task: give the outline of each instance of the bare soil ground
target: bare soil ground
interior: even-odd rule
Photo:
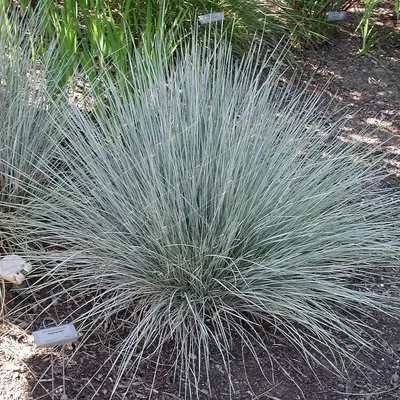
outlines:
[[[270,349],[270,355],[261,355],[261,362],[259,366],[249,351],[244,349],[238,338],[233,345],[233,360],[231,364],[231,389],[226,375],[217,356],[213,356],[211,362],[211,379],[214,393],[210,393],[204,381],[199,384],[199,399],[221,399],[252,400],[261,399],[284,400],[389,400],[400,399],[400,323],[382,315],[376,315],[376,319],[365,321],[380,332],[375,335],[375,342],[382,350],[363,354],[349,343],[349,349],[362,359],[364,366],[357,369],[352,363],[342,366],[345,376],[341,378],[315,365],[307,365],[286,341],[267,327],[266,343]],[[400,172],[400,35],[382,40],[374,49],[370,57],[358,58],[354,56],[358,48],[359,38],[354,33],[356,22],[353,13],[346,22],[340,23],[332,43],[321,48],[297,55],[297,63],[302,72],[301,80],[311,80],[311,85],[320,88],[330,81],[329,86],[323,89],[325,98],[332,101],[332,107],[348,107],[347,126],[341,134],[345,140],[356,141],[365,146],[380,144],[385,155],[384,161],[391,174],[387,182],[394,190],[399,190]],[[47,315],[60,320],[74,308],[75,304],[66,295],[56,296],[52,305],[43,305],[29,315],[22,316],[16,325],[0,324],[0,400],[47,400],[52,398],[52,380],[51,361],[53,356],[55,399],[90,399],[97,388],[101,386],[95,398],[106,400],[110,398],[115,374],[108,375],[112,362],[107,360],[114,343],[125,334],[117,318],[99,328],[98,332],[75,352],[73,346],[65,346],[66,365],[65,372],[66,397],[62,397],[62,361],[59,349],[35,349],[31,331],[40,327],[40,320],[34,321],[42,307],[49,306]],[[146,360],[132,383],[129,376],[122,380],[114,398],[125,399],[185,399],[185,395],[179,392],[179,382],[173,380],[173,371],[169,368],[171,352],[167,349],[161,360],[166,365],[154,375],[154,358]],[[368,289],[384,293],[388,296],[400,296],[399,271],[393,271],[393,276],[368,284]],[[383,33],[394,27],[393,11],[388,8],[390,3],[385,3],[384,7],[378,9],[377,20]],[[14,303],[24,301],[8,288],[8,300]],[[105,332],[115,332],[105,340]],[[104,362],[104,366],[99,373],[95,373]],[[129,393],[123,394],[131,382]]]

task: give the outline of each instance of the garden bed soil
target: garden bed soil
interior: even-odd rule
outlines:
[[[265,343],[270,350],[270,355],[259,352],[260,366],[249,351],[244,349],[238,337],[232,345],[231,380],[231,389],[221,361],[214,354],[211,359],[210,373],[213,390],[211,394],[205,382],[199,383],[199,399],[216,399],[252,400],[261,399],[284,400],[344,400],[348,399],[389,400],[400,399],[400,323],[383,315],[376,315],[376,319],[367,322],[381,333],[375,335],[376,343],[381,349],[364,356],[360,349],[348,344],[349,350],[360,356],[364,364],[360,369],[349,363],[345,366],[346,376],[340,377],[316,365],[308,365],[283,338],[266,327]],[[363,146],[380,145],[384,155],[384,163],[390,174],[386,182],[395,190],[399,190],[400,166],[400,46],[399,35],[381,41],[373,50],[370,57],[355,58],[360,39],[354,32],[356,24],[354,14],[348,20],[337,25],[337,32],[332,43],[315,50],[300,53],[295,58],[301,73],[300,80],[311,82],[311,87],[322,88],[325,100],[332,101],[332,107],[347,107],[346,117],[347,124],[340,134],[344,140],[359,142]],[[40,312],[39,305],[36,311],[21,318],[16,326],[3,323],[0,328],[0,400],[51,400],[51,360],[53,355],[56,394],[55,398],[62,399],[60,388],[62,384],[61,355],[58,349],[35,349],[32,335],[23,331],[32,323],[37,328],[36,316]],[[94,399],[110,399],[115,376],[112,372],[109,376],[112,361],[107,361],[114,343],[124,333],[117,318],[110,324],[102,326],[71,358],[75,346],[65,346],[67,364],[65,372],[66,392],[69,400],[78,395],[79,400],[90,399],[97,387],[102,386]],[[167,348],[161,360],[166,363],[154,376],[154,359],[145,360],[133,382],[128,376],[123,378],[115,395],[115,399],[185,399],[185,395],[179,392],[179,379],[174,381],[169,358],[172,350]],[[389,296],[400,296],[400,288],[397,270],[392,270],[392,276],[370,284],[367,289],[382,292]],[[59,319],[69,314],[76,305],[64,295],[59,297],[49,309],[49,315]],[[378,10],[378,18],[382,31],[393,28],[395,21],[386,6]],[[22,300],[9,290],[7,298],[15,303]],[[105,333],[116,332],[105,340]],[[99,373],[95,373],[104,362],[104,367]],[[131,385],[127,395],[122,394]]]

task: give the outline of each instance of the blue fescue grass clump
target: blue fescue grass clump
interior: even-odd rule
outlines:
[[[50,165],[54,161],[56,156],[57,130],[53,129],[52,119],[59,119],[57,103],[57,96],[61,91],[48,79],[50,72],[48,68],[48,61],[57,54],[57,49],[49,42],[49,49],[43,54],[41,59],[32,57],[36,46],[37,33],[41,23],[41,19],[39,14],[26,15],[14,8],[6,9],[0,3],[0,221],[0,251],[3,253],[11,250],[13,239],[8,236],[13,235],[7,220],[20,204],[28,202],[37,195],[36,189],[45,184],[48,178],[48,173],[41,168],[46,164]],[[62,71],[61,66],[57,72],[52,72],[53,77]]]
[[[36,199],[23,207],[15,224],[17,233],[29,237],[30,256],[43,264],[44,272],[33,291],[56,285],[61,293],[66,292],[82,305],[73,316],[88,333],[118,313],[124,312],[124,325],[130,331],[115,350],[114,361],[120,373],[135,373],[148,349],[157,355],[166,343],[173,343],[177,353],[176,366],[188,392],[196,393],[201,370],[209,368],[210,346],[217,348],[228,371],[231,337],[237,335],[252,349],[255,341],[263,346],[263,338],[258,327],[271,325],[307,358],[334,368],[351,355],[339,338],[346,338],[367,349],[370,344],[367,327],[359,315],[370,315],[379,310],[393,314],[397,311],[396,301],[361,288],[397,264],[399,251],[399,198],[379,186],[384,175],[378,160],[335,137],[339,125],[325,123],[331,114],[321,107],[321,97],[301,88],[280,85],[279,64],[259,69],[260,59],[256,47],[241,63],[232,61],[229,46],[222,43],[214,48],[195,45],[185,48],[171,68],[161,62],[154,64],[143,56],[131,59],[133,81],[105,74],[102,78],[104,89],[100,103],[88,118],[78,107],[61,107],[65,123],[53,123],[68,144],[57,148],[59,158],[66,167],[61,171],[46,170],[51,184],[41,187]],[[83,294],[91,298],[89,309],[79,300]]]
[[[60,64],[55,71],[50,69],[50,59],[59,56],[59,50],[50,40],[47,49],[38,57],[37,51],[39,47],[39,34],[43,21],[40,13],[25,14],[16,7],[7,7],[0,0],[0,257],[21,249],[30,238],[25,236],[19,237],[14,223],[21,206],[25,205],[42,193],[41,189],[51,182],[49,172],[57,162],[57,143],[64,139],[64,135],[59,136],[52,121],[56,120],[60,125],[63,115],[59,114],[58,101],[65,100],[54,81],[58,81],[64,67]],[[0,277],[0,317],[4,317],[5,303],[5,283]]]

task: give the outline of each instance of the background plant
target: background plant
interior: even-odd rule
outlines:
[[[303,2],[288,0],[278,0],[270,2],[260,3],[253,0],[206,0],[180,0],[176,1],[164,0],[117,1],[113,0],[100,1],[96,0],[66,0],[61,2],[50,0],[31,1],[27,0],[17,2],[1,0],[3,8],[16,7],[25,12],[33,11],[41,14],[43,21],[40,38],[42,52],[56,39],[59,49],[58,56],[52,60],[55,72],[61,65],[64,75],[58,77],[62,87],[68,80],[74,82],[73,76],[75,71],[85,68],[89,79],[93,82],[104,67],[111,61],[120,69],[128,73],[127,63],[129,54],[136,48],[152,46],[156,35],[161,36],[168,44],[169,51],[167,56],[171,56],[181,41],[193,31],[193,26],[197,24],[198,15],[215,11],[225,11],[225,22],[204,27],[200,29],[224,29],[232,32],[232,42],[234,53],[238,56],[245,54],[255,37],[272,50],[284,38],[289,39],[295,47],[315,44],[325,40],[331,33],[333,27],[325,22],[325,10],[329,6],[328,2],[313,1]]]
[[[5,14],[9,9],[28,14],[36,14],[41,16],[41,27],[36,27],[37,39],[41,44],[33,49],[34,54],[46,52],[50,44],[56,42],[58,47],[58,54],[47,62],[51,63],[51,69],[55,71],[62,69],[63,75],[57,74],[59,86],[64,86],[68,81],[74,83],[73,75],[82,68],[88,73],[86,77],[93,81],[110,60],[121,70],[127,71],[128,54],[132,52],[134,47],[143,46],[150,47],[155,40],[156,35],[162,36],[167,43],[171,54],[178,40],[176,35],[184,16],[181,11],[175,14],[173,18],[166,20],[164,16],[169,15],[169,9],[161,2],[148,1],[143,10],[144,3],[140,4],[129,0],[122,2],[101,1],[93,0],[66,1],[60,2],[49,0],[25,1],[16,3],[12,1],[0,1]]]
[[[340,372],[340,362],[353,357],[340,338],[353,341],[362,348],[371,347],[371,333],[361,318],[379,311],[394,313],[397,300],[359,289],[398,263],[399,198],[378,186],[383,175],[378,168],[379,161],[334,138],[337,126],[325,124],[330,112],[321,109],[321,98],[290,86],[282,88],[279,83],[279,65],[260,71],[253,66],[260,65],[258,48],[254,48],[241,63],[232,62],[231,49],[222,43],[215,47],[193,41],[170,66],[165,61],[149,71],[151,54],[137,52],[130,63],[135,66],[135,80],[106,71],[103,77],[108,104],[94,110],[90,119],[78,108],[61,108],[67,124],[59,124],[58,131],[69,145],[57,147],[59,158],[67,168],[49,176],[50,185],[32,184],[42,192],[36,199],[23,206],[14,221],[15,231],[20,238],[29,238],[29,257],[43,266],[32,292],[41,291],[43,304],[49,301],[42,290],[52,287],[54,293],[68,293],[80,306],[71,316],[84,332],[94,332],[101,323],[121,314],[128,333],[114,350],[114,366],[119,369],[118,379],[125,373],[135,374],[144,356],[159,355],[166,344],[174,346],[176,373],[185,384],[186,396],[196,395],[201,372],[209,369],[210,347],[217,348],[225,368],[229,371],[231,337],[236,335],[252,350],[255,341],[268,352],[263,340],[263,327],[271,325],[307,358]]]
[[[294,46],[299,47],[315,46],[327,40],[331,37],[334,30],[334,26],[326,21],[326,12],[330,11],[334,8],[331,1],[313,1],[284,0],[276,2],[280,10],[282,22],[289,27]]]
[[[362,41],[361,43],[361,47],[357,53],[358,56],[362,56],[368,54],[371,49],[382,37],[375,31],[373,26],[371,26],[371,17],[375,8],[380,2],[380,0],[364,0],[364,10],[362,15],[361,20],[357,28],[360,32]]]

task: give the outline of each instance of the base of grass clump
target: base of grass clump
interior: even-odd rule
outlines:
[[[47,288],[73,299],[87,298],[72,315],[74,321],[86,335],[94,334],[104,321],[123,323],[124,335],[112,350],[116,391],[122,378],[135,376],[146,359],[155,356],[155,370],[161,366],[159,355],[166,346],[174,351],[173,367],[186,397],[199,396],[199,382],[205,376],[208,391],[212,391],[209,359],[217,353],[222,368],[229,373],[233,338],[238,338],[257,359],[256,348],[269,352],[267,327],[273,327],[275,335],[288,341],[316,368],[328,368],[339,373],[343,364],[354,357],[345,344],[351,342],[363,349],[371,348],[373,333],[357,315],[373,315],[377,311],[396,314],[398,300],[364,290],[364,286],[395,265],[399,254],[398,225],[399,197],[378,187],[384,175],[379,168],[379,161],[334,138],[338,126],[325,124],[330,112],[321,109],[319,96],[294,87],[280,88],[278,64],[266,73],[251,66],[260,64],[254,48],[242,63],[233,63],[228,45],[221,44],[215,48],[194,45],[183,51],[173,68],[158,62],[156,68],[144,57],[132,58],[134,81],[104,75],[106,108],[99,103],[89,120],[79,109],[65,106],[63,123],[53,125],[71,146],[59,146],[58,153],[68,172],[49,172],[50,185],[40,186],[37,198],[21,208],[15,223],[17,233],[28,241],[27,256],[41,264],[40,278],[32,288],[34,294]]]

